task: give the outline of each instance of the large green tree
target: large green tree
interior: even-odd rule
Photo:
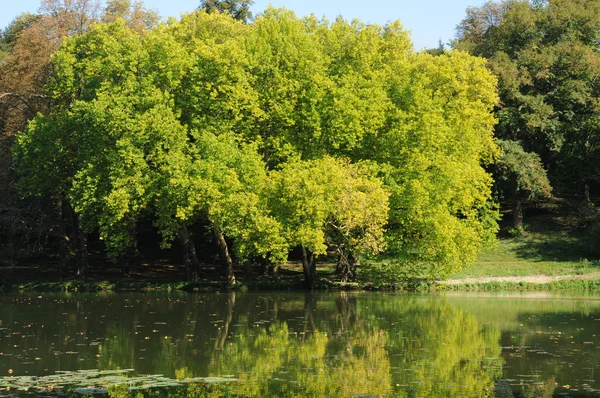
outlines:
[[[188,135],[179,124],[169,105],[169,97],[148,78],[140,79],[136,68],[148,64],[149,58],[140,38],[121,21],[113,24],[99,25],[87,33],[68,40],[54,58],[55,73],[48,87],[54,103],[49,116],[38,116],[19,137],[15,152],[20,161],[21,185],[25,193],[50,195],[68,203],[79,216],[76,228],[79,232],[80,244],[85,244],[85,232],[98,227],[101,239],[106,240],[108,252],[114,257],[124,254],[125,249],[131,245],[136,221],[140,213],[146,209],[156,186],[156,177],[165,161],[177,157],[169,152],[183,147]],[[80,273],[85,274],[85,263],[80,266]],[[87,57],[77,57],[82,53],[88,53]]]
[[[234,283],[233,260],[246,261],[258,258],[279,265],[296,246],[303,250],[306,281],[312,286],[316,279],[315,258],[333,248],[338,256],[338,270],[343,280],[353,278],[361,254],[378,253],[387,246],[401,268],[414,268],[421,276],[442,277],[473,260],[478,250],[495,231],[495,211],[490,203],[491,178],[484,168],[499,152],[492,136],[493,117],[490,111],[496,102],[495,81],[481,60],[456,50],[436,57],[413,52],[407,33],[397,21],[383,27],[338,19],[333,23],[312,17],[300,19],[288,10],[270,8],[248,25],[225,13],[195,12],[141,34],[120,21],[96,25],[89,31],[66,41],[51,63],[55,73],[47,90],[54,104],[48,116],[38,116],[20,137],[17,149],[24,192],[57,196],[68,201],[76,211],[82,231],[98,230],[113,257],[123,256],[134,241],[135,225],[141,217],[151,217],[168,243],[177,235],[183,241],[189,270],[197,269],[189,227],[201,221],[211,227],[229,283]]]
[[[140,1],[112,0],[105,3],[87,0],[44,0],[37,14],[24,14],[15,19],[3,32],[0,53],[3,49],[7,54],[0,62],[0,109],[1,115],[0,134],[0,230],[7,242],[22,242],[24,247],[38,246],[33,244],[40,241],[39,236],[50,236],[50,241],[65,249],[65,243],[79,241],[73,236],[67,238],[69,228],[72,236],[79,229],[68,226],[76,223],[64,222],[70,212],[69,206],[63,207],[64,201],[55,195],[45,194],[36,199],[20,199],[15,186],[14,161],[9,151],[17,132],[24,129],[27,123],[39,113],[47,114],[54,98],[44,89],[55,71],[50,61],[52,54],[58,50],[65,37],[85,32],[102,15],[104,20],[123,18],[129,27],[141,32],[154,26],[158,21],[157,14],[146,9]]]
[[[288,245],[288,251],[299,246],[302,252],[304,274],[308,286],[312,287],[316,280],[316,262],[318,256],[326,254],[328,248],[335,249],[338,259],[338,271],[343,281],[355,278],[356,274],[355,269],[361,255],[370,253],[376,254],[384,250],[383,232],[388,220],[388,193],[377,178],[365,167],[329,157],[319,159],[308,161],[292,161],[283,165],[281,170],[271,172],[270,197],[270,208],[275,218],[281,223],[283,235]]]
[[[495,112],[499,122],[495,133],[503,140],[518,141],[524,151],[537,153],[549,172],[551,183],[562,192],[584,194],[589,200],[589,184],[598,183],[599,171],[594,160],[600,152],[597,137],[598,94],[598,74],[600,70],[600,57],[597,50],[600,28],[600,2],[595,0],[560,0],[548,1],[509,0],[500,2],[487,2],[482,7],[468,8],[466,17],[459,26],[455,47],[488,59],[489,68],[498,76],[500,100]]]
[[[547,177],[546,172],[537,153],[524,151],[521,145],[518,141],[513,141],[499,140],[500,146],[503,152],[496,165],[497,174],[496,181],[500,191],[508,193],[506,199],[511,203],[513,219],[513,227],[517,229],[519,234],[524,232],[523,221],[523,212],[522,203],[523,199],[534,200],[545,199],[551,197],[551,187]]]
[[[354,161],[372,160],[382,165],[381,171],[391,192],[389,247],[405,264],[417,265],[420,273],[441,276],[473,260],[479,248],[495,232],[495,211],[489,202],[491,178],[481,165],[492,161],[498,152],[492,137],[493,117],[490,112],[497,101],[494,80],[482,61],[455,51],[438,57],[413,53],[408,35],[397,21],[383,27],[338,19],[332,23],[312,17],[300,19],[287,10],[268,9],[249,26],[237,25],[217,16],[194,14],[171,26],[177,38],[190,54],[192,67],[180,92],[176,92],[176,104],[181,108],[182,118],[192,125],[209,129],[217,134],[232,130],[249,142],[256,143],[269,168],[275,168],[296,156],[306,160],[321,158],[325,155],[347,157]]]

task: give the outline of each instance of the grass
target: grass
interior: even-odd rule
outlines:
[[[502,237],[496,246],[485,249],[481,252],[474,265],[452,276],[453,279],[463,278],[544,275],[552,276],[563,275],[580,275],[591,274],[600,272],[600,262],[598,256],[591,252],[580,215],[576,211],[560,208],[556,206],[538,210],[525,220],[530,224],[522,237]]]
[[[452,276],[452,278],[465,278],[488,277],[544,275],[552,276],[557,275],[579,275],[595,273],[600,271],[600,264],[596,259],[589,260],[588,255],[582,253],[578,256],[577,251],[571,251],[572,258],[564,258],[560,256],[553,256],[554,248],[563,246],[568,242],[577,243],[572,239],[556,239],[556,237],[539,235],[534,236],[529,235],[519,238],[502,239],[496,247],[484,249],[474,265]]]

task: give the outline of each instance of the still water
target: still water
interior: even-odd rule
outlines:
[[[131,369],[134,375],[158,374],[175,379],[212,376],[237,378],[237,382],[229,384],[228,396],[350,396],[354,395],[419,397],[478,396],[505,397],[600,396],[600,296],[558,295],[547,293],[499,294],[448,293],[436,295],[385,293],[338,293],[323,294],[283,293],[268,294],[226,293],[219,294],[135,293],[0,295],[0,376],[51,375],[58,371]]]

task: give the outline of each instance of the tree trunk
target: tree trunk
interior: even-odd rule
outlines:
[[[61,281],[63,277],[66,267],[67,247],[67,243],[69,239],[67,235],[63,209],[64,205],[62,196],[57,199],[57,203],[58,232],[59,246],[59,254],[60,258],[59,271],[59,277]]]
[[[338,274],[341,278],[341,282],[345,282],[354,281],[356,278],[356,273],[357,261],[358,257],[351,253],[347,253],[342,249],[338,249],[338,255],[339,253],[338,262],[336,268]]]
[[[121,276],[124,277],[130,277],[130,272],[129,274],[130,266],[130,262],[129,253],[127,253],[121,257]]]
[[[259,260],[260,268],[260,275],[263,276],[267,274],[268,270],[269,263],[268,259],[264,258],[260,258]]]
[[[219,254],[221,262],[223,269],[223,273],[229,285],[234,285],[236,282],[234,273],[233,268],[233,263],[228,250],[228,246],[224,236],[222,232],[217,225],[213,226],[213,230],[216,242],[219,248]]]
[[[81,227],[81,216],[76,214],[69,203],[66,203],[65,209],[67,213],[67,217],[70,219],[71,229],[71,235],[75,244],[76,248],[77,270],[76,274],[78,278],[86,278],[88,269],[87,258],[87,235]]]
[[[131,246],[126,249],[125,253],[121,257],[121,277],[131,277],[130,272],[132,265],[139,265],[141,257],[138,247],[137,230],[137,226],[135,222],[130,222],[128,230],[129,234],[132,238],[132,242]]]
[[[590,195],[590,187],[588,183],[587,182],[584,186],[584,199],[587,203],[591,202]]]
[[[253,274],[252,267],[252,261],[248,260],[246,261],[245,261],[243,265],[246,276],[249,279],[251,279]]]
[[[517,229],[522,233],[524,229],[523,228],[523,212],[522,201],[518,191],[518,182],[514,176],[511,181],[511,199],[512,205],[513,223],[513,227]]]
[[[271,261],[267,259],[268,268],[269,274],[274,280],[279,280],[279,266]]]
[[[88,254],[87,239],[87,235],[81,227],[81,216],[77,216],[77,232],[78,254],[78,269],[77,274],[79,277],[86,278],[88,271]]]
[[[184,226],[178,231],[178,235],[182,248],[184,262],[186,273],[186,280],[191,282],[194,278],[194,272],[198,278],[201,276],[200,269],[199,261],[198,260],[194,242],[190,233],[186,226]]]
[[[306,249],[306,247],[302,246],[303,263],[303,271],[305,278],[305,282],[308,288],[311,289],[314,287],[316,280],[317,273],[316,266],[316,259],[313,253]]]

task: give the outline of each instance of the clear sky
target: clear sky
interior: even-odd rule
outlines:
[[[256,0],[253,9],[254,14],[260,13],[270,4],[277,7],[283,6],[294,11],[300,16],[308,15],[312,13],[332,19],[340,15],[347,19],[357,18],[368,23],[384,24],[389,21],[399,19],[405,27],[411,30],[414,44],[417,49],[425,47],[437,47],[440,38],[444,44],[454,37],[455,27],[465,15],[465,11],[468,6],[480,6],[485,0],[361,0]],[[0,27],[5,27],[16,16],[22,12],[35,12],[39,6],[41,0],[0,0]],[[145,0],[144,2],[148,7],[157,9],[162,17],[177,16],[181,13],[193,10],[199,5],[200,0]]]

